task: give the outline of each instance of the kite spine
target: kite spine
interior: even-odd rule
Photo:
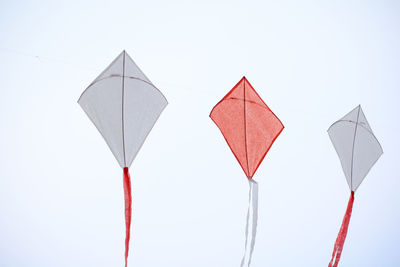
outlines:
[[[246,89],[245,84],[246,86],[246,80],[244,76],[243,81],[243,96],[244,114],[244,128],[245,154],[246,155],[247,175],[248,179],[251,179],[249,167],[248,155],[247,140],[247,129],[246,112]]]
[[[122,140],[124,163],[125,168],[126,166],[126,162],[125,143],[125,135],[124,116],[124,106],[125,98],[124,100],[125,94],[125,49],[123,52],[123,66],[122,85],[122,111],[121,115],[122,121]]]
[[[353,190],[353,178],[354,156],[354,152],[356,137],[357,131],[359,120],[359,116],[361,107],[359,106],[358,105],[357,120],[355,124],[355,127],[353,140],[352,149],[351,165],[351,169],[350,186],[351,190]]]

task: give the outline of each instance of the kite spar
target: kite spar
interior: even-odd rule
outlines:
[[[342,118],[330,126],[328,133],[338,155],[351,192],[350,197],[345,215],[343,219],[341,227],[335,243],[333,252],[329,267],[336,267],[339,262],[346,237],[351,216],[354,199],[354,194],[357,189],[372,167],[383,153],[382,147],[373,133],[360,105],[359,105]]]
[[[79,98],[78,102],[105,140],[110,149],[123,170],[123,183],[125,203],[125,218],[126,226],[125,249],[125,266],[127,266],[129,247],[132,206],[131,183],[129,172],[129,168],[143,144],[145,140],[161,113],[168,103],[166,99],[163,95],[152,83],[139,68],[127,53],[123,51],[86,89]]]
[[[280,121],[263,101],[245,77],[243,77],[233,88],[211,111],[210,116],[220,130],[229,146],[242,168],[248,179],[249,185],[249,203],[247,213],[245,251],[241,263],[241,267],[250,265],[255,243],[258,211],[258,184],[252,178],[270,148],[283,129],[284,127]],[[251,225],[251,235],[249,230]]]

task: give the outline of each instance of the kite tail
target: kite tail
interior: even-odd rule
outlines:
[[[246,225],[245,236],[246,234],[245,245],[245,250],[243,256],[240,267],[244,267],[245,265],[246,256],[248,255],[248,260],[246,265],[250,267],[253,252],[255,244],[257,226],[258,212],[258,184],[253,179],[249,179],[249,201],[247,214]],[[251,226],[251,231],[251,235],[249,235],[249,227]],[[252,224],[250,226],[250,219]],[[247,241],[250,239],[250,242]]]
[[[130,232],[132,208],[131,183],[130,176],[128,167],[123,168],[123,183],[124,189],[125,209],[125,217],[126,227],[125,248],[125,267],[127,267],[127,262],[129,250]]]
[[[332,256],[332,258],[329,264],[329,267],[337,267],[340,259],[343,248],[347,233],[350,220],[352,212],[352,209],[354,201],[354,191],[351,191],[351,195],[348,203],[346,212],[344,217],[342,223],[340,230],[335,243],[334,250]]]

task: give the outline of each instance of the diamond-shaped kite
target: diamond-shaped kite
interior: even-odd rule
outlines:
[[[125,249],[125,266],[127,266],[127,261],[129,249],[131,214],[132,209],[131,184],[129,172],[129,168],[159,116],[168,103],[166,99],[163,95],[150,81],[139,68],[127,53],[123,51],[86,89],[82,94],[78,101],[80,105],[97,128],[105,140],[120,165],[123,169],[123,179],[125,202],[125,216],[126,226]]]
[[[241,266],[245,265],[246,256],[248,255],[247,266],[250,265],[255,242],[257,224],[258,206],[258,184],[252,178],[268,151],[285,126],[281,122],[263,101],[245,77],[243,77],[233,88],[212,110],[210,114],[211,119],[215,122],[242,168],[248,179],[249,183],[249,204],[247,217],[245,251],[242,259]],[[249,236],[249,223],[250,217],[252,217],[250,243],[248,243]]]
[[[343,219],[341,227],[335,243],[333,252],[329,267],[336,267],[339,262],[346,237],[351,216],[354,199],[354,193],[357,189],[375,163],[383,153],[382,147],[373,133],[365,116],[360,105],[359,105],[341,119],[332,124],[328,130],[329,136],[339,157],[351,194],[345,215]]]

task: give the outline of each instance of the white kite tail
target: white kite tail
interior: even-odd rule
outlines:
[[[258,213],[258,184],[252,179],[248,179],[249,183],[249,201],[248,208],[246,225],[245,234],[245,249],[243,257],[241,263],[240,267],[250,266],[255,243],[257,227]],[[251,225],[250,223],[251,220]]]

